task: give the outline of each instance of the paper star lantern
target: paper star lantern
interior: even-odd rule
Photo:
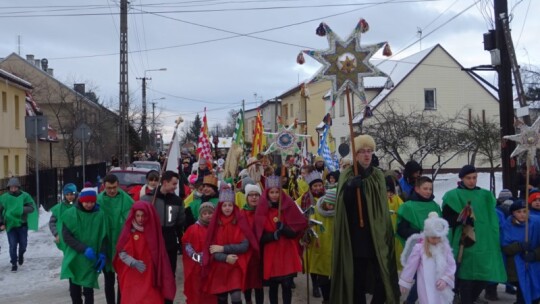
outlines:
[[[295,133],[297,126],[296,122],[288,127],[285,127],[279,119],[278,128],[278,132],[274,133],[264,132],[268,137],[271,142],[267,150],[262,153],[266,155],[276,151],[280,153],[282,158],[282,161],[285,162],[287,156],[296,154],[301,152],[299,147],[299,143],[300,143],[306,138],[310,135],[299,134]]]
[[[518,143],[516,149],[512,152],[511,157],[514,157],[523,153],[527,151],[528,164],[532,163],[536,154],[536,150],[540,148],[540,116],[530,127],[525,125],[521,127],[521,131],[519,134],[511,135],[504,136],[504,138]]]
[[[325,33],[329,44],[329,50],[305,50],[304,53],[312,57],[323,65],[317,73],[314,80],[330,80],[332,83],[332,87],[334,98],[342,95],[348,87],[353,93],[357,95],[365,105],[367,102],[364,90],[363,77],[390,77],[384,73],[370,63],[369,60],[379,49],[387,44],[387,42],[383,42],[372,45],[360,46],[361,34],[368,31],[369,27],[365,20],[361,19],[355,29],[347,39],[343,40],[336,34],[331,29],[327,24],[321,23],[317,32]],[[296,60],[300,63],[303,59],[301,60]],[[320,30],[322,26],[324,31]]]

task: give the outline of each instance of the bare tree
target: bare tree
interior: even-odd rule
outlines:
[[[490,189],[495,195],[495,178],[494,173],[496,168],[495,163],[501,159],[501,139],[500,124],[494,120],[484,120],[479,117],[474,117],[470,120],[466,119],[461,119],[460,124],[462,125],[460,137],[464,143],[468,143],[470,151],[475,155],[483,156],[478,158],[480,163],[487,163],[490,167]]]
[[[378,148],[384,152],[383,158],[387,156],[393,161],[397,161],[400,165],[404,166],[406,162],[413,159],[421,163],[428,156],[436,156],[438,160],[433,166],[433,178],[435,178],[441,168],[453,158],[458,155],[461,150],[458,137],[459,134],[455,126],[456,117],[444,117],[434,112],[411,109],[408,111],[396,111],[396,105],[390,100],[384,110],[376,110],[372,118],[375,122],[369,124],[365,129],[368,133],[373,135],[378,144]]]

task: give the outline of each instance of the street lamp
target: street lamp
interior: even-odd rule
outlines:
[[[146,74],[147,72],[156,71],[165,71],[168,69],[164,68],[161,68],[157,69],[149,69],[144,71],[144,77],[142,78],[137,78],[142,80],[142,105],[141,126],[141,139],[143,147],[146,149],[148,145],[149,141],[148,131],[146,125],[146,112],[147,114],[146,107],[146,82],[147,80],[151,80],[151,78],[147,77]]]

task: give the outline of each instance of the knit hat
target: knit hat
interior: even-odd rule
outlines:
[[[233,190],[228,188],[226,189],[221,189],[219,195],[219,202],[232,202],[234,205],[235,201],[235,194]]]
[[[376,150],[376,145],[374,140],[370,135],[364,134],[365,135],[360,135],[354,138],[354,139],[355,148],[357,151],[362,148],[365,149],[370,149],[374,151]]]
[[[266,177],[265,187],[266,189],[275,188],[281,188],[281,180],[280,176],[272,175],[273,176]]]
[[[64,185],[63,189],[63,193],[64,195],[69,194],[75,194],[77,193],[77,189],[75,184],[71,183],[67,183],[69,184]]]
[[[502,189],[499,194],[497,198],[497,200],[504,201],[508,199],[511,199],[513,196],[512,192],[508,189]]]
[[[323,182],[321,175],[318,171],[314,170],[305,177],[305,180],[311,187],[314,183],[319,182]]]
[[[14,177],[10,178],[8,182],[7,187],[20,187],[20,182],[18,178],[17,177]]]
[[[439,217],[439,215],[435,212],[430,212],[427,219],[424,222],[424,235],[427,237],[443,237],[447,236],[449,228],[448,222],[444,219]]]
[[[510,206],[509,211],[511,215],[514,211],[515,211],[526,208],[524,201],[521,199],[516,199],[513,204]]]
[[[91,202],[96,202],[97,198],[97,193],[95,189],[93,188],[83,188],[80,193],[78,198],[80,203]]]
[[[260,196],[262,193],[261,188],[257,185],[251,184],[247,184],[245,188],[245,193],[246,199],[251,192],[255,192],[259,194]]]
[[[215,210],[215,206],[210,202],[205,202],[201,204],[199,208],[199,214],[201,214],[205,211],[211,211],[213,213]]]
[[[403,176],[407,179],[411,178],[414,173],[416,172],[420,172],[420,176],[422,174],[423,170],[422,166],[417,162],[414,160],[409,160],[405,165],[403,172]]]
[[[326,191],[323,202],[328,204],[335,205],[337,200],[337,192],[335,188],[334,188]]]
[[[529,205],[530,204],[536,199],[540,198],[540,191],[537,190],[539,189],[532,189],[529,194],[528,201]]]
[[[461,179],[467,175],[472,173],[476,172],[476,168],[472,165],[466,165],[461,168],[461,169],[458,176],[459,176],[460,180]]]

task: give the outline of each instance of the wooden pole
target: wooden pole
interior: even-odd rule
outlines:
[[[529,195],[529,191],[528,186],[529,188],[530,174],[529,172],[530,168],[529,155],[527,155],[526,162],[527,167],[526,165],[527,170],[526,175],[525,194],[525,207],[527,215],[527,218],[525,222],[525,243],[528,243],[529,239],[528,234],[529,211],[528,203]]]
[[[354,141],[354,133],[353,129],[351,104],[349,87],[347,85],[346,91],[347,105],[348,113],[349,127],[351,146],[351,153],[353,164],[353,168],[354,176],[358,176],[358,166],[357,162],[355,158],[356,154],[356,149]],[[360,227],[363,228],[364,226],[363,216],[362,203],[360,190],[357,186],[356,192],[358,208],[359,222]]]

